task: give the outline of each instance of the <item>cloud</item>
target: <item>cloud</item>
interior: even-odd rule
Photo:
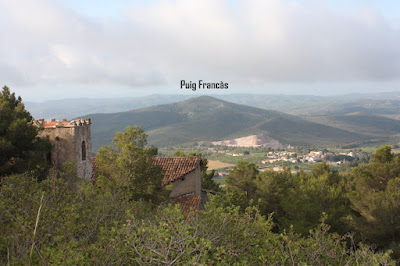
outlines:
[[[0,33],[3,37],[0,46],[0,68],[5,70],[1,75],[4,83],[20,86],[76,86],[94,88],[98,86],[108,86],[138,89],[155,86],[172,87],[181,79],[227,81],[240,84],[254,84],[261,87],[265,84],[352,83],[356,82],[369,83],[400,81],[400,30],[394,27],[377,11],[368,7],[356,9],[348,7],[335,8],[326,1],[242,0],[232,1],[214,0],[136,1],[122,11],[120,19],[102,17],[84,16],[62,6],[61,2],[46,0],[31,1],[27,0],[14,1],[0,0]]]

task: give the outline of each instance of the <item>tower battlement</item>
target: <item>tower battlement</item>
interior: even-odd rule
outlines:
[[[71,127],[87,125],[91,125],[91,121],[90,118],[85,118],[87,119],[74,119],[70,121],[63,119],[62,121],[58,121],[55,119],[51,119],[51,121],[47,121],[43,119],[34,120],[33,123],[35,125],[39,127],[42,126],[45,128],[52,128],[67,127]]]

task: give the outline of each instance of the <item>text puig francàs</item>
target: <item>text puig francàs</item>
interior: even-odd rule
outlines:
[[[203,80],[199,80],[197,83],[192,81],[186,82],[186,80],[181,80],[180,84],[180,88],[183,89],[191,89],[192,91],[196,91],[196,89],[228,89],[228,83],[224,83],[223,81],[219,82],[204,82]]]

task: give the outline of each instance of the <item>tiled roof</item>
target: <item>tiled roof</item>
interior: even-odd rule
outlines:
[[[58,121],[55,119],[50,120],[52,121],[45,121],[44,119],[34,120],[33,119],[33,124],[37,126],[43,126],[44,128],[48,128],[67,127],[73,127],[83,125],[89,125],[91,124],[91,120],[88,118],[86,119],[74,119],[70,121],[68,121],[65,119],[61,120],[63,121]]]
[[[187,156],[189,157],[154,157],[154,163],[161,166],[164,172],[163,185],[173,182],[181,178],[185,175],[193,171],[198,167],[200,167],[200,163],[201,159],[198,157]]]
[[[48,122],[46,121],[42,124],[45,128],[50,127],[54,127],[59,123],[61,122],[56,121],[58,122]],[[71,122],[66,121],[62,121],[61,123],[65,126],[66,126]]]
[[[191,194],[187,195],[181,196],[170,200],[175,204],[179,204],[180,206],[180,208],[184,215],[188,215],[197,210],[199,206],[201,200],[201,196],[196,194]]]

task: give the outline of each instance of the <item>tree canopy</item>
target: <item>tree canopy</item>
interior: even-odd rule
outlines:
[[[38,177],[43,176],[49,165],[46,157],[50,150],[51,146],[48,140],[37,138],[39,128],[31,124],[32,117],[23,104],[21,97],[16,97],[15,93],[11,93],[8,87],[4,86],[0,96],[0,176],[15,173],[22,173],[26,171],[32,172]]]
[[[353,169],[350,175],[349,191],[348,194],[351,201],[351,207],[353,210],[353,224],[357,231],[362,232],[364,237],[372,243],[375,243],[382,247],[388,246],[394,243],[400,243],[400,156],[391,152],[390,146],[384,146],[377,149],[372,156],[370,163]],[[396,244],[398,253],[400,250],[398,244]]]
[[[257,190],[256,179],[259,173],[254,163],[244,162],[246,161],[241,161],[232,169],[226,179],[226,183],[228,187],[235,191],[236,191],[240,194],[244,195],[248,202],[252,198],[254,198],[256,190]]]
[[[107,184],[111,187],[121,189],[127,192],[131,200],[141,200],[150,201],[157,203],[167,199],[169,193],[167,188],[162,185],[163,176],[161,167],[153,164],[153,158],[157,153],[157,149],[153,147],[147,148],[147,135],[139,126],[127,126],[123,132],[117,132],[111,145],[104,146],[98,152],[96,156],[96,161],[98,165],[96,177],[97,183],[104,186]]]

